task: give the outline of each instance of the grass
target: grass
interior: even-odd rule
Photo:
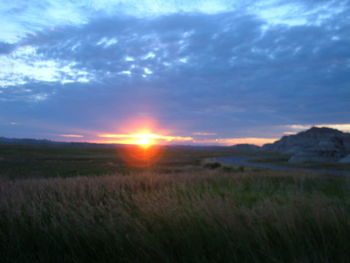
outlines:
[[[179,152],[168,152],[159,164],[157,168],[121,171],[108,175],[69,176],[52,178],[44,174],[50,170],[43,169],[40,178],[21,175],[18,179],[8,178],[8,174],[0,179],[0,254],[1,262],[143,262],[335,262],[349,262],[350,238],[350,185],[347,177],[276,171],[228,169],[224,167],[200,168],[197,158],[209,156],[207,151],[185,153],[186,158],[182,159]],[[99,155],[92,150],[78,154],[80,149],[68,150],[74,153],[58,149],[43,149],[49,153],[40,153],[40,149],[31,148],[33,161],[54,156],[58,158],[71,155],[68,159],[61,159],[61,164],[86,155],[90,158],[109,158],[104,149]],[[83,169],[84,162],[79,164],[77,169]],[[13,150],[12,157],[21,154]],[[188,170],[188,165],[194,166]]]
[[[68,146],[34,146],[12,145],[0,145],[0,178],[15,179],[59,177],[92,176],[120,173],[141,172],[145,170],[143,168],[131,166],[124,162],[122,157],[127,149],[132,148],[132,146],[126,147],[90,147]],[[160,173],[164,173],[180,171],[185,167],[195,166],[200,164],[201,160],[206,157],[231,155],[240,154],[229,149],[222,148],[208,150],[199,148],[193,149],[170,148],[162,147],[159,150],[160,159],[156,164],[149,168],[155,172]]]
[[[289,163],[288,161],[290,157],[291,156],[285,155],[279,155],[281,156],[275,155],[277,156],[265,157],[263,156],[250,161],[250,162],[257,163],[263,163],[277,165],[285,166],[290,167],[309,168],[324,169],[333,170],[346,171],[350,171],[350,164],[338,163],[332,162],[334,163],[321,163],[317,162],[297,163]]]

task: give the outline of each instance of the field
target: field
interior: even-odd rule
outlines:
[[[184,262],[349,262],[350,241],[350,183],[347,177],[322,174],[270,171],[240,167],[220,166],[203,163],[202,159],[216,156],[240,154],[227,149],[199,149],[163,148],[158,162],[148,167],[135,167],[122,161],[121,149],[90,147],[68,147],[14,146],[0,146],[0,262]]]
[[[313,162],[305,163],[289,163],[288,161],[290,157],[289,155],[284,155],[280,154],[282,155],[271,156],[265,157],[267,156],[262,156],[259,158],[253,160],[250,162],[257,163],[261,163],[277,165],[289,167],[294,168],[292,167],[307,168],[325,169],[332,170],[345,171],[349,171],[349,175],[350,173],[350,164],[340,163],[321,163],[323,164]]]

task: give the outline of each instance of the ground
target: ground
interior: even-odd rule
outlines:
[[[280,154],[272,157],[268,157],[262,156],[259,158],[253,160],[250,162],[257,163],[262,163],[279,165],[289,167],[291,168],[296,167],[308,168],[325,169],[343,171],[349,171],[349,175],[350,173],[350,164],[340,163],[335,162],[323,163],[316,162],[296,163],[289,163],[288,161],[291,156],[289,155]]]
[[[158,163],[147,167],[133,167],[123,162],[119,149],[111,148],[80,147],[0,146],[0,250],[1,262],[297,262],[349,262],[348,253],[350,249],[350,191],[344,183],[347,177],[295,172],[282,172],[231,166],[210,165],[202,160],[214,156],[240,154],[226,149],[199,149],[165,148]]]

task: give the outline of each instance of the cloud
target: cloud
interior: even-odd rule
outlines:
[[[26,46],[15,49],[12,53],[4,56],[0,59],[0,68],[2,69],[0,72],[0,87],[23,85],[35,82],[58,82],[63,84],[71,82],[88,82],[93,78],[92,75],[82,70],[75,69],[74,66],[75,66],[74,62],[69,62],[62,60],[47,59],[44,55],[37,53],[37,48],[33,46]]]
[[[15,48],[15,46],[11,44],[3,42],[0,42],[0,55],[7,54],[11,53]]]
[[[46,1],[42,4],[49,12],[42,16],[34,16],[40,10],[38,2],[18,9],[11,5],[8,10],[13,17],[21,17],[15,25],[28,23],[29,31],[22,34],[20,28],[15,43],[0,45],[0,111],[5,112],[8,119],[23,119],[53,122],[86,130],[99,128],[104,132],[113,133],[122,127],[121,121],[129,116],[152,116],[160,121],[161,125],[185,137],[195,131],[204,131],[208,134],[217,134],[217,138],[248,137],[274,138],[282,133],[284,126],[294,122],[303,125],[326,123],[348,123],[350,111],[349,69],[350,65],[349,35],[350,25],[347,15],[350,9],[346,2],[324,1],[246,1],[244,5],[239,1],[202,1],[172,2],[123,1],[92,1],[89,6],[82,2],[67,2],[57,9],[57,2]],[[67,9],[67,14],[63,15],[63,8]]]
[[[78,0],[79,1],[34,0],[30,1],[19,0],[12,2],[0,3],[0,13],[3,23],[6,25],[0,33],[0,41],[5,40],[12,43],[17,41],[29,34],[49,28],[68,25],[79,26],[83,25],[94,19],[101,17],[125,16],[129,16],[143,19],[182,13],[195,13],[207,15],[212,15],[230,12],[245,13],[259,17],[271,25],[281,24],[290,26],[310,24],[319,25],[326,23],[330,17],[341,16],[345,14],[349,3],[345,0],[321,1],[300,0],[294,1],[270,0],[247,0],[243,1],[237,0],[202,0],[180,1],[142,0],[94,0],[86,1]]]
[[[71,134],[63,134],[59,135],[60,137],[71,138],[83,138],[84,136],[83,135]]]
[[[350,123],[345,123],[347,124],[318,124],[300,125],[289,125],[285,126],[285,128],[290,129],[294,131],[300,131],[308,129],[312,127],[324,127],[331,128],[339,130],[346,132],[350,132]]]
[[[255,14],[266,21],[270,25],[277,25],[298,26],[307,25],[320,26],[327,22],[328,19],[343,15],[345,10],[349,7],[347,1],[312,1],[302,0],[292,1],[273,0],[269,1],[258,1],[255,5],[251,5],[248,9],[250,12]]]
[[[218,135],[216,133],[202,132],[196,132],[192,133],[193,135],[198,136],[213,136]]]
[[[272,143],[278,140],[280,138],[217,138],[219,139],[209,140],[198,140],[194,142],[196,143],[203,144],[207,144],[211,145],[216,144],[228,146],[239,144],[253,144],[261,146],[268,143]]]

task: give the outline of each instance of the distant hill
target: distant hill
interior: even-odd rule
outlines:
[[[39,139],[19,138],[10,138],[0,137],[0,144],[9,144],[22,145],[26,145],[51,146],[55,146],[59,145],[64,146],[83,146],[104,145],[102,144],[96,144],[81,142],[60,142],[43,139]]]
[[[41,140],[24,138],[22,139],[14,138],[10,138],[0,137],[0,144],[13,144],[32,145],[58,145],[65,144],[67,143],[56,142],[48,140]]]
[[[15,145],[48,146],[64,146],[71,147],[69,146],[88,147],[129,147],[125,144],[110,144],[82,142],[60,142],[43,139],[16,138],[12,138],[0,137],[0,144]],[[223,146],[219,146],[187,145],[177,145],[161,145],[162,147],[182,150],[191,149],[214,150],[222,149],[227,147]]]
[[[261,147],[258,146],[253,144],[238,144],[230,146],[232,150],[233,149],[239,151],[244,151],[242,152],[246,151],[248,152],[255,151],[261,151]]]
[[[314,127],[294,135],[284,136],[279,140],[271,144],[267,144],[262,147],[263,150],[283,153],[292,155],[288,162],[294,163],[311,162],[344,162],[346,156],[350,154],[350,134],[334,129],[322,127],[322,128]]]

